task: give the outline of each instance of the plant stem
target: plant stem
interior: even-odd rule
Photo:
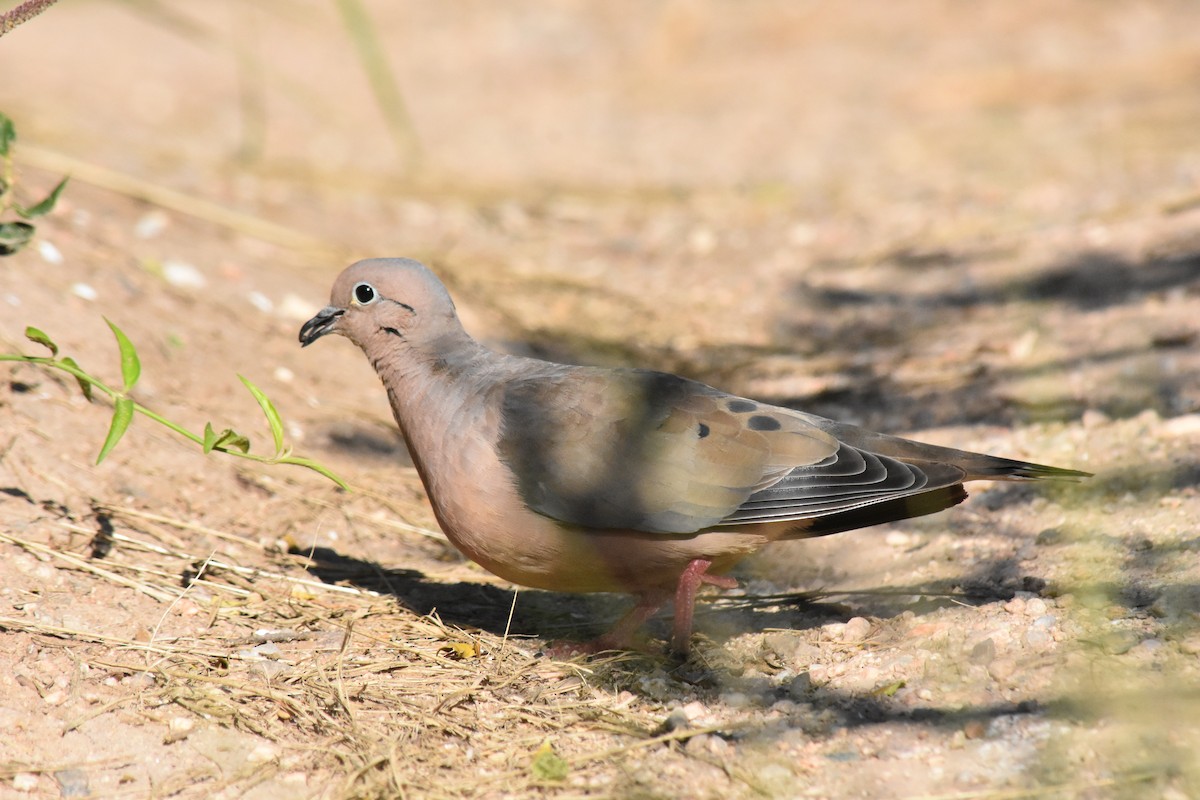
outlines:
[[[19,25],[31,19],[41,13],[56,2],[56,0],[28,0],[10,11],[0,14],[0,36],[4,35]]]
[[[77,380],[99,390],[114,400],[127,397],[124,393],[113,388],[74,365],[52,357],[41,357],[0,353],[0,362],[21,362],[59,370],[71,375]],[[334,482],[344,489],[349,489],[349,485],[326,467],[310,459],[292,455],[289,447],[285,448],[273,455],[269,456],[218,447],[220,451],[230,455],[264,464],[287,464],[304,467],[320,474]],[[170,430],[202,447],[205,443],[204,437],[189,430],[135,401],[132,406],[134,411],[164,426]]]

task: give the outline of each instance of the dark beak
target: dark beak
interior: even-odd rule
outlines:
[[[299,340],[302,346],[307,346],[323,336],[327,334],[336,332],[336,321],[345,313],[344,309],[333,306],[327,306],[319,311],[316,315],[305,323],[299,331]]]

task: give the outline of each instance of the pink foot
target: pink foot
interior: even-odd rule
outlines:
[[[726,589],[736,588],[738,582],[732,578],[707,574],[712,562],[706,559],[693,559],[681,574],[675,594],[674,605],[675,612],[673,625],[672,646],[676,652],[685,655],[689,652],[696,596],[700,586],[704,584],[709,584]]]
[[[610,631],[589,642],[558,642],[549,646],[545,651],[553,658],[567,658],[579,655],[590,655],[609,650],[632,650],[633,635],[666,601],[669,596],[665,591],[659,590],[640,595],[636,605],[619,620]]]

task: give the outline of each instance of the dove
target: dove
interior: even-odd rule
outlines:
[[[626,592],[637,600],[630,612],[584,651],[625,648],[644,622],[669,601],[674,603],[671,645],[680,654],[689,651],[696,594],[704,583],[731,589],[737,582],[726,574],[740,560],[774,541],[821,536],[938,512],[966,499],[965,481],[1079,479],[1091,474],[922,443],[737,396],[681,376],[646,369],[575,366],[493,352],[465,332],[446,287],[425,265],[405,258],[361,260],[346,268],[333,283],[329,304],[303,325],[298,338],[304,347],[329,334],[343,335],[362,350],[382,382],[439,525],[452,544],[487,571],[518,585],[563,592]]]

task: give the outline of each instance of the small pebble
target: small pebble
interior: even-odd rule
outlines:
[[[807,698],[808,694],[812,691],[813,683],[811,676],[808,672],[802,672],[795,676],[787,685],[786,692],[791,699],[798,701],[802,701]]]
[[[268,658],[278,658],[280,654],[280,649],[274,641],[269,641],[264,643],[256,645],[253,649],[258,655]]]
[[[963,727],[963,733],[967,739],[979,739],[984,737],[986,733],[986,727],[982,721],[978,720],[969,720]]]
[[[1161,428],[1162,432],[1171,437],[1182,437],[1200,434],[1200,414],[1192,413],[1171,418],[1165,421]]]
[[[64,259],[61,253],[54,244],[46,240],[39,240],[37,244],[37,249],[43,260],[52,265],[61,265]]]
[[[1033,628],[1026,632],[1023,638],[1025,645],[1034,649],[1040,649],[1048,646],[1053,640],[1049,633],[1045,629],[1039,628]]]
[[[264,743],[253,748],[247,755],[247,761],[251,763],[265,763],[276,759],[278,755],[277,749],[272,744]]]
[[[258,291],[250,291],[247,295],[248,301],[258,310],[264,313],[271,313],[274,309],[274,304],[272,300],[264,294]]]
[[[996,648],[994,640],[989,637],[977,643],[972,649],[969,655],[969,660],[972,664],[983,665],[988,665],[995,659],[996,653]]]
[[[993,661],[988,667],[988,672],[991,677],[998,682],[1005,682],[1016,672],[1016,664],[1012,659],[1004,658]]]
[[[98,298],[98,294],[94,288],[85,283],[74,283],[71,288],[72,293],[79,298],[89,301],[94,301]]]
[[[172,718],[168,724],[169,730],[176,732],[189,732],[195,728],[195,720],[191,717],[185,717],[181,716]]]
[[[13,776],[12,781],[13,787],[16,791],[24,793],[33,792],[37,787],[39,781],[39,777],[36,773],[18,772]]]
[[[137,220],[134,226],[134,235],[141,239],[150,239],[162,233],[169,224],[169,216],[161,210],[156,209],[145,214]]]
[[[845,643],[857,643],[866,639],[870,633],[871,629],[871,623],[866,619],[862,617],[854,617],[847,622],[841,634],[841,641]]]
[[[717,243],[717,238],[715,233],[711,229],[704,227],[700,227],[695,229],[689,234],[688,241],[689,248],[693,254],[702,256],[710,254],[716,247]]]
[[[77,768],[70,768],[54,772],[54,777],[59,786],[60,794],[62,798],[79,797],[91,797],[92,793],[89,784],[87,772]]]
[[[1026,602],[1025,613],[1034,617],[1039,617],[1046,614],[1047,606],[1044,600],[1035,597]]]
[[[720,697],[721,701],[726,705],[732,708],[739,709],[747,707],[750,703],[749,697],[744,693],[735,691],[722,693]]]
[[[163,265],[163,276],[168,283],[179,288],[194,289],[202,289],[206,287],[208,282],[204,275],[195,267],[185,262],[169,258]]]
[[[293,293],[288,293],[283,298],[277,308],[278,315],[286,319],[301,322],[310,319],[323,304],[306,300]]]
[[[168,723],[168,730],[163,739],[163,743],[168,745],[186,739],[191,733],[195,726],[195,720],[189,717],[174,717]]]

